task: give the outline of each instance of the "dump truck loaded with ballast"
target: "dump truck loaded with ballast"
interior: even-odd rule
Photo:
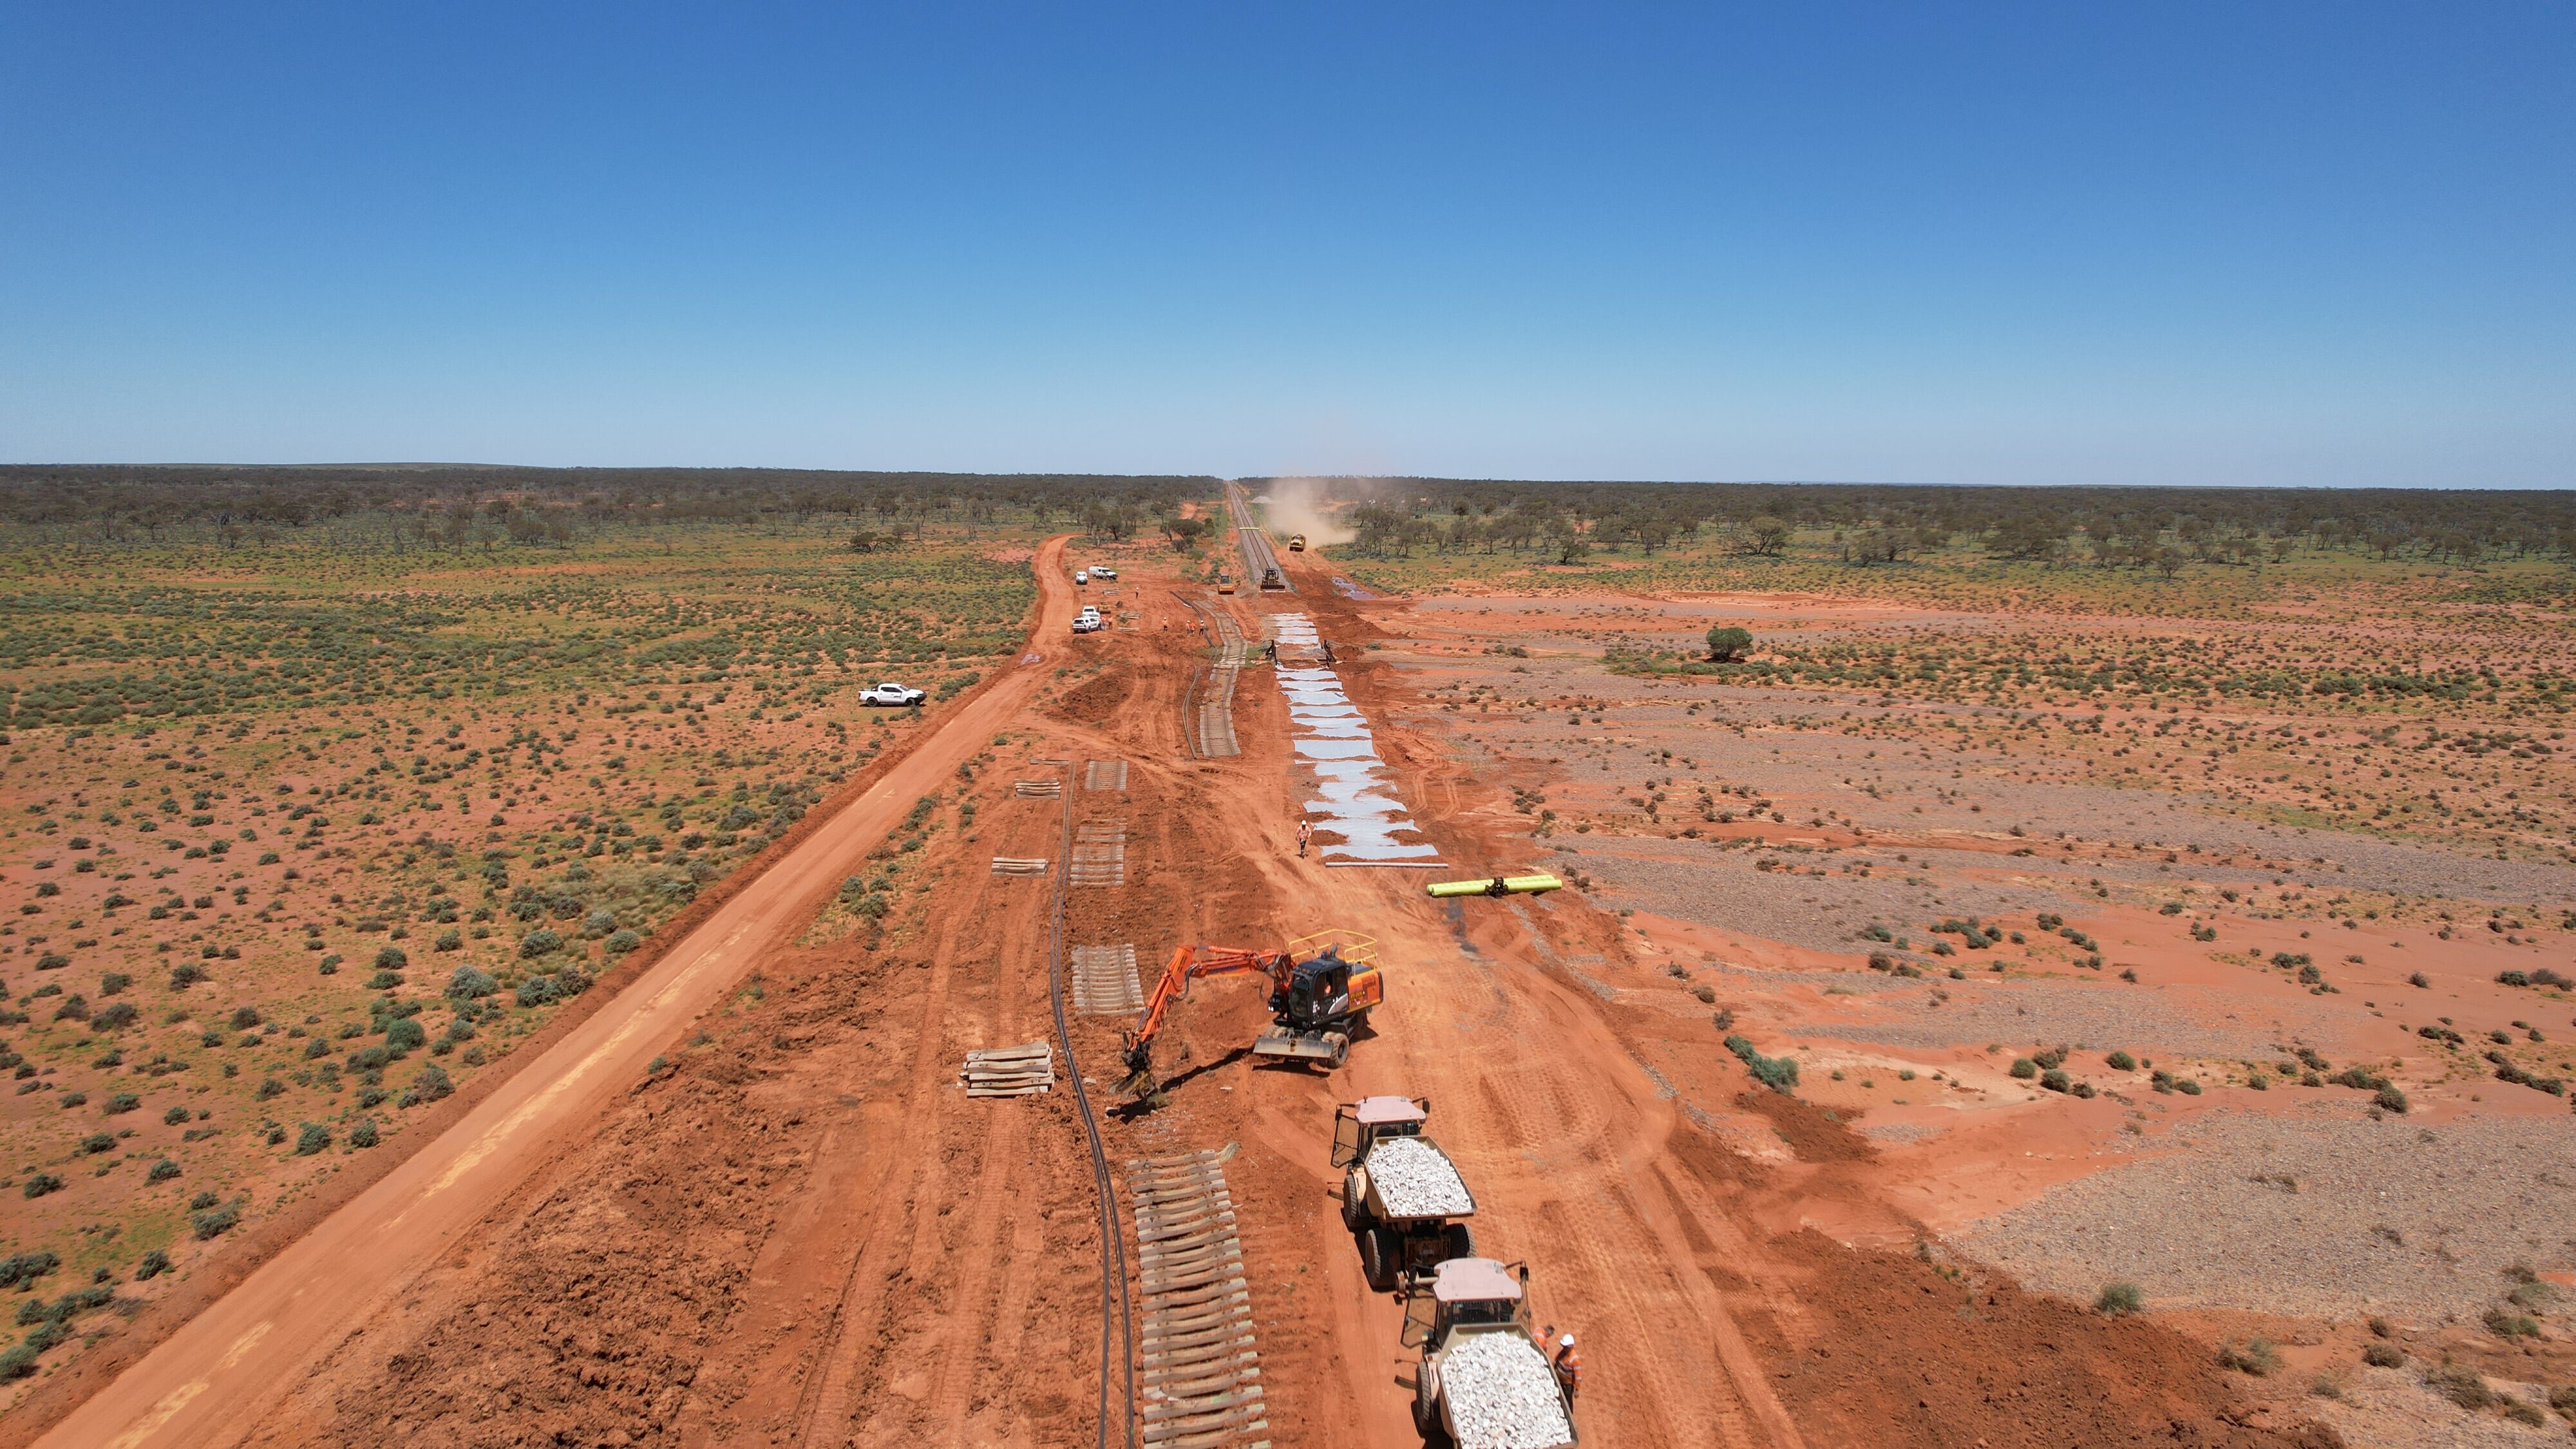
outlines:
[[[1337,1107],[1330,1165],[1344,1169],[1342,1217],[1358,1244],[1369,1286],[1382,1292],[1435,1269],[1442,1261],[1474,1255],[1473,1236],[1465,1220],[1476,1213],[1475,1201],[1454,1163],[1424,1131],[1429,1114],[1429,1100],[1380,1095]]]
[[[1433,1272],[1408,1282],[1402,1344],[1423,1350],[1415,1378],[1415,1426],[1428,1443],[1448,1439],[1461,1449],[1558,1449],[1578,1443],[1570,1405],[1548,1356],[1531,1335],[1526,1293],[1527,1267],[1467,1256],[1441,1262]]]

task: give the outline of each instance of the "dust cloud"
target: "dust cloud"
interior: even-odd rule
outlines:
[[[1265,509],[1270,533],[1281,539],[1301,533],[1317,546],[1351,542],[1356,536],[1353,530],[1339,523],[1327,509],[1324,484],[1313,478],[1283,478],[1270,480],[1265,491],[1251,501]]]

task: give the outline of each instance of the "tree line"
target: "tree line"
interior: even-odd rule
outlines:
[[[1721,546],[1753,557],[1777,557],[1795,542],[1858,564],[1892,563],[1967,541],[1996,557],[2020,560],[2081,559],[2174,572],[2187,563],[2255,562],[2282,557],[2300,547],[2462,562],[2486,557],[2576,556],[2576,492],[2506,490],[2064,487],[1606,482],[1523,482],[1405,477],[1322,479],[1326,498],[1341,502],[1360,554],[1403,557],[1417,550],[1536,553],[1568,564],[1599,548],[1623,547],[1646,553],[1715,536]]]
[[[1100,536],[1123,537],[1154,517],[1176,518],[1184,502],[1210,500],[1219,487],[1212,476],[1076,474],[985,474],[772,469],[538,468],[488,466],[230,466],[0,465],[0,542],[129,546],[320,537],[361,546],[559,545],[625,526],[837,522],[889,545],[941,522],[1073,524]]]

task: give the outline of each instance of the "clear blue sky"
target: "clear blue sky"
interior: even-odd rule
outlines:
[[[1120,4],[843,6],[9,4],[0,19],[0,460],[455,461],[1605,477],[2576,486],[2576,5],[2295,4],[1606,6]]]

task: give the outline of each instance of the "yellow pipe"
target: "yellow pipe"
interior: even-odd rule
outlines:
[[[1427,894],[1436,898],[1547,892],[1562,888],[1563,882],[1553,875],[1539,873],[1529,875],[1431,883],[1426,886]]]

